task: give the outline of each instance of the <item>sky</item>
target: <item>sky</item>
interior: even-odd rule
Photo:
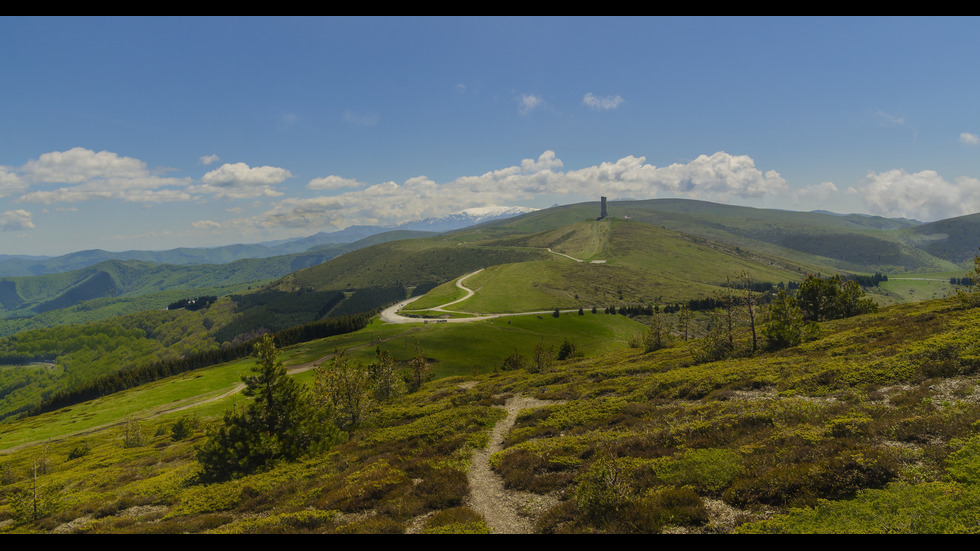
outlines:
[[[4,17],[0,18],[0,255],[54,255],[94,248],[116,251],[203,247],[301,237],[354,225],[388,225],[488,206],[545,207],[586,201],[680,197],[756,207],[860,213],[930,221],[980,212],[980,18],[557,17],[339,17],[270,18],[266,17]]]

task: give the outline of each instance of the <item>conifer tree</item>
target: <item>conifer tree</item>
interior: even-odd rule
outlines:
[[[279,460],[294,460],[305,454],[337,442],[342,438],[327,417],[328,412],[314,407],[308,392],[287,374],[272,336],[267,334],[255,345],[254,352],[257,362],[250,374],[241,377],[246,386],[244,394],[252,399],[245,406],[226,413],[221,426],[210,432],[208,441],[198,450],[197,458],[202,468],[200,478],[206,482],[231,479],[262,470]]]
[[[766,348],[771,351],[795,346],[814,336],[817,330],[816,322],[809,322],[804,319],[804,315],[795,298],[788,295],[784,289],[779,289],[775,298],[770,305],[767,321],[763,325],[761,332],[766,342]]]

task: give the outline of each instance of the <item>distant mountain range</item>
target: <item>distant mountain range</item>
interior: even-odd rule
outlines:
[[[0,255],[0,277],[18,277],[54,274],[83,269],[108,260],[135,260],[151,263],[183,265],[212,264],[223,264],[245,259],[267,258],[307,252],[316,247],[352,243],[383,233],[395,231],[447,232],[494,220],[498,220],[532,212],[538,209],[523,207],[486,207],[468,209],[443,217],[411,221],[392,226],[352,226],[336,232],[322,232],[306,237],[250,244],[238,244],[216,247],[200,248],[186,247],[160,251],[146,251],[138,250],[111,252],[99,249],[80,251],[56,257],[13,255]]]
[[[585,244],[601,237],[584,234],[576,224],[596,219],[601,210],[597,201],[542,209],[510,208],[469,209],[446,217],[413,221],[394,226],[358,226],[290,240],[209,248],[181,248],[164,251],[82,251],[54,258],[0,257],[0,336],[31,328],[101,319],[125,312],[165,307],[174,300],[206,295],[225,295],[265,286],[280,290],[314,289],[343,290],[370,287],[434,285],[480,267],[526,261],[575,238]],[[980,237],[980,213],[931,223],[862,215],[760,209],[689,200],[660,199],[608,202],[609,218],[676,232],[690,241],[770,266],[791,266],[795,276],[807,273],[885,273],[923,272],[960,274],[972,265]],[[663,246],[664,236],[633,231],[629,240],[608,242],[614,248],[629,245],[642,257]],[[710,268],[721,264],[719,260],[701,258],[684,263],[688,272],[673,279],[710,286]],[[637,290],[648,284],[644,278],[664,271],[650,264],[634,279]],[[664,253],[660,262],[677,267],[676,253]],[[787,273],[768,276],[770,281],[792,280]],[[548,235],[531,244],[527,235]],[[567,250],[581,253],[569,244]]]

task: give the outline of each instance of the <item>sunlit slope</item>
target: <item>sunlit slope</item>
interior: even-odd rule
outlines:
[[[936,256],[967,267],[971,266],[980,246],[980,213],[933,222],[910,228],[902,234],[910,241],[917,243],[920,248]]]
[[[287,291],[303,289],[338,290],[402,285],[409,288],[424,285],[433,285],[447,281],[469,272],[497,264],[528,261],[547,257],[546,251],[489,246],[475,246],[443,238],[425,238],[386,243],[359,250],[340,256],[320,265],[298,271],[283,278],[272,284],[270,288]]]
[[[533,250],[551,250],[548,257],[537,260],[493,266],[465,279],[465,286],[476,291],[472,297],[452,306],[453,311],[476,313],[499,313],[543,310],[633,305],[670,304],[708,296],[721,290],[721,285],[743,272],[756,282],[776,283],[801,280],[807,272],[819,268],[722,245],[637,221],[617,219],[605,219],[580,222],[535,234],[505,238],[489,242],[496,245]],[[410,305],[412,309],[430,308],[463,296],[451,282],[432,290],[429,295]]]
[[[515,352],[529,356],[537,345],[556,351],[566,339],[572,341],[579,353],[594,356],[626,350],[629,337],[644,333],[645,325],[624,316],[589,313],[585,316],[566,314],[557,319],[550,316],[522,316],[462,324],[435,324],[407,326],[376,322],[359,331],[295,345],[283,351],[284,364],[300,381],[308,383],[313,376],[312,362],[323,361],[339,349],[346,350],[349,357],[366,365],[375,360],[375,351],[379,347],[391,353],[401,367],[406,367],[417,346],[424,349],[435,378],[458,376],[472,377],[496,371],[506,357]],[[241,389],[241,378],[255,363],[254,358],[246,358],[175,376],[62,409],[22,420],[7,419],[0,427],[0,457],[12,448],[42,440],[58,440],[67,436],[121,424],[130,416],[146,419],[169,413],[220,418],[222,412],[244,399],[236,389]]]
[[[682,199],[655,199],[639,201],[609,201],[608,217],[643,222],[718,242],[794,260],[798,262],[856,272],[948,271],[961,269],[965,250],[964,243],[970,240],[972,218],[966,217],[929,225],[926,232],[916,230],[918,224],[909,220],[857,215],[840,215],[818,212],[803,212],[745,207]],[[499,238],[509,235],[535,233],[598,217],[600,208],[598,201],[557,207],[462,231],[471,240]]]
[[[907,242],[902,237],[904,229],[910,227],[909,221],[854,215],[844,216],[815,212],[799,212],[731,206],[693,201],[668,200],[613,203],[609,211],[638,220],[664,226],[681,232],[805,262],[828,265],[837,269],[860,272],[891,272],[911,270],[938,271],[955,269],[955,265]]]

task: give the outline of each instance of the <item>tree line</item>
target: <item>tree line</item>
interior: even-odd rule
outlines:
[[[674,328],[683,335],[685,341],[688,337],[692,311],[700,310],[711,312],[706,334],[692,347],[695,363],[714,361],[745,354],[752,354],[761,349],[772,351],[796,345],[816,337],[819,331],[818,322],[849,317],[876,311],[878,306],[867,297],[858,280],[837,275],[826,277],[810,274],[799,285],[777,285],[772,287],[754,284],[746,273],[742,272],[722,286],[722,291],[711,297],[689,301],[686,306],[680,305],[663,308],[663,313],[678,313],[676,329],[655,310],[648,332],[642,339],[636,339],[635,346],[643,346],[649,353],[672,345]],[[737,346],[738,334],[748,330],[750,343],[748,350],[739,350]],[[619,312],[632,311],[622,307]],[[756,289],[770,289],[761,293]]]
[[[245,342],[187,355],[177,359],[163,360],[114,372],[57,392],[29,411],[25,416],[31,416],[69,406],[189,371],[248,357],[253,351],[261,337]],[[284,347],[317,339],[353,332],[366,326],[373,312],[327,319],[290,328],[268,335],[277,346]]]
[[[208,295],[195,298],[180,299],[169,304],[167,310],[186,309],[191,311],[195,311],[205,309],[211,306],[217,300],[217,296]]]

